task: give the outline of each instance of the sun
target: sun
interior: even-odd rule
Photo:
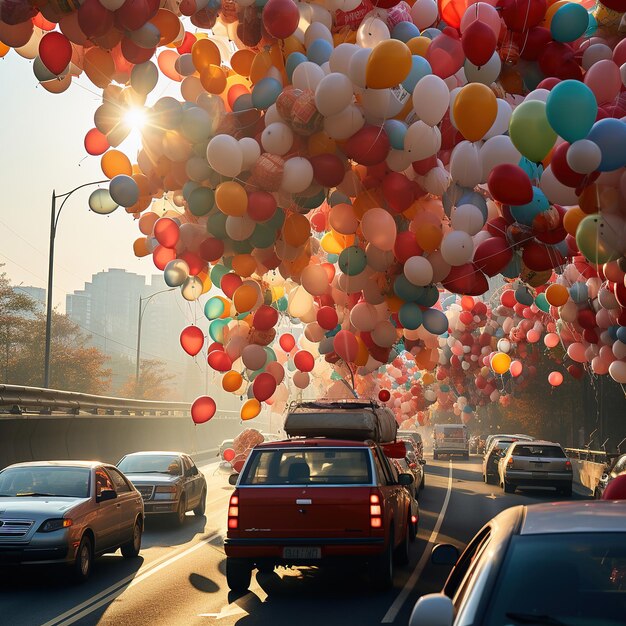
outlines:
[[[147,116],[144,107],[130,107],[124,114],[123,118],[126,125],[132,130],[141,130],[144,126],[147,120]]]

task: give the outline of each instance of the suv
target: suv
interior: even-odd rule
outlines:
[[[518,441],[511,444],[505,455],[499,462],[499,476],[500,484],[506,493],[514,493],[517,487],[532,486],[555,487],[557,491],[566,496],[572,496],[572,482],[573,478],[572,465],[560,444],[546,441]]]
[[[253,449],[240,475],[230,477],[230,482],[236,486],[229,503],[227,536],[224,542],[226,557],[226,575],[229,588],[241,592],[248,589],[253,568],[270,572],[276,565],[307,566],[344,562],[347,558],[367,564],[370,576],[379,588],[392,586],[394,563],[408,563],[412,520],[411,497],[406,487],[413,484],[413,475],[396,472],[381,446],[371,440],[357,441],[317,438],[305,438],[261,443]]]

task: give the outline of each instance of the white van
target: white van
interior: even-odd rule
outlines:
[[[468,460],[469,456],[469,435],[467,427],[463,424],[435,424],[433,434],[433,459],[437,460],[440,455],[461,455]]]

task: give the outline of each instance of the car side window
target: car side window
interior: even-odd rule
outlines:
[[[191,476],[191,463],[189,458],[183,455],[182,458],[184,473],[185,476]]]
[[[98,498],[103,490],[115,490],[114,486],[109,476],[103,468],[97,468],[95,472],[96,478],[96,495]]]
[[[398,474],[395,470],[392,465],[387,458],[383,453],[377,450],[373,450],[374,455],[376,459],[382,468],[382,475],[385,480],[387,485],[394,484],[398,482]]]
[[[190,472],[191,476],[195,476],[199,474],[199,469],[198,471],[197,467],[191,458],[187,456],[184,456],[185,466],[189,465]]]
[[[125,479],[118,470],[111,468],[107,468],[107,472],[111,478],[112,481],[118,494],[121,493],[126,493],[131,491],[130,487]]]
[[[378,454],[376,450],[372,449],[372,454],[375,462],[376,472],[378,476],[380,481],[384,484],[389,484],[389,476],[386,471],[385,468],[381,462]]]
[[[476,536],[468,545],[459,558],[444,586],[444,592],[449,598],[454,599],[464,583],[466,582],[468,573],[477,559],[483,547],[489,540],[491,534],[491,530],[488,526]]]

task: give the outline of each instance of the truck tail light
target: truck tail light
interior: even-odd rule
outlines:
[[[229,501],[228,512],[228,529],[231,530],[238,529],[239,502],[238,492],[236,490],[231,496]]]
[[[568,460],[566,460],[565,465],[565,470],[568,471],[572,471],[572,465],[570,461]]]
[[[382,509],[380,493],[376,490],[371,493],[369,502],[370,514],[370,527],[378,529],[382,527]]]

